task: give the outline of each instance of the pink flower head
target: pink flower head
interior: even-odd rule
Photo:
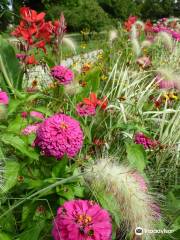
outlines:
[[[144,56],[139,58],[138,57],[137,62],[143,69],[149,67],[151,65],[151,61],[149,57]]]
[[[9,99],[8,96],[6,92],[0,91],[0,104],[8,105],[7,104],[9,103]]]
[[[157,75],[155,80],[156,80],[157,83],[160,89],[169,89],[176,88],[176,85],[174,81],[173,80],[169,80],[162,77],[161,75]]]
[[[148,188],[147,189],[147,185],[143,177],[137,172],[133,172],[132,174],[131,172],[131,175],[138,184],[140,188],[143,192],[147,192]]]
[[[91,201],[85,200],[73,200],[67,202],[61,207],[58,209],[56,219],[55,217],[52,233],[54,240],[111,240],[111,236],[112,230],[111,220],[109,214],[106,210],[101,208],[98,204]]]
[[[35,111],[31,111],[30,114],[31,117],[39,118],[40,119],[44,119],[44,115],[42,113]]]
[[[53,116],[46,119],[40,126],[37,131],[37,136],[35,140],[35,146],[39,147],[44,155],[47,156],[52,156],[58,159],[61,159],[65,154],[69,157],[74,157],[79,151],[82,147],[83,141],[83,133],[80,127],[80,126],[79,122],[69,116],[68,116],[64,114],[57,114]]]
[[[153,140],[146,136],[142,133],[136,133],[135,136],[135,142],[136,144],[140,144],[144,146],[145,149],[148,149],[156,147],[158,143],[157,141]]]
[[[28,113],[26,112],[22,112],[21,115],[21,117],[25,119],[26,117],[27,119]]]
[[[96,108],[92,105],[88,105],[82,102],[81,101],[78,105],[77,103],[76,110],[78,115],[81,116],[92,116],[96,114]]]
[[[20,54],[16,54],[16,58],[21,61],[23,61],[26,57],[26,55],[24,54],[18,53]]]
[[[38,128],[39,128],[40,124],[38,123],[30,125],[29,125],[25,128],[22,130],[22,134],[25,135],[29,135],[33,133],[36,133]]]
[[[72,71],[64,66],[58,65],[59,66],[54,66],[51,70],[51,74],[53,77],[54,78],[58,81],[59,84],[66,85],[72,82],[72,81],[74,77],[74,75]]]

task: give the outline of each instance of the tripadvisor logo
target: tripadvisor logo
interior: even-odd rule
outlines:
[[[139,236],[143,234],[143,228],[139,227],[136,227],[135,232],[135,234]]]

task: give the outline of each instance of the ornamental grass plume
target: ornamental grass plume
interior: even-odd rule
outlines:
[[[171,35],[169,33],[165,32],[161,31],[163,32],[159,32],[155,38],[155,41],[161,41],[168,50],[171,51],[173,50],[173,44],[174,46],[173,41],[173,39]]]
[[[57,114],[44,120],[44,122],[40,124],[39,128],[37,129],[37,133],[36,138],[34,142],[34,145],[40,148],[42,154],[49,157],[54,157],[58,159],[60,159],[64,156],[66,155],[70,158],[75,157],[76,155],[82,147],[83,143],[83,133],[80,127],[80,126],[79,122],[69,116],[68,116],[64,114]]]
[[[141,227],[144,229],[153,229],[156,214],[155,202],[153,198],[149,192],[148,194],[148,187],[146,182],[142,176],[137,172],[130,168],[122,164],[121,165],[114,162],[110,159],[101,159],[92,165],[86,168],[85,170],[87,173],[85,176],[85,180],[92,188],[96,193],[102,191],[113,196],[116,200],[118,208],[117,210],[122,217],[122,221],[126,224],[127,229],[133,234],[136,227]],[[154,237],[151,235],[147,235],[148,240]]]
[[[72,201],[65,202],[63,206],[58,209],[56,219],[55,217],[52,233],[54,240],[111,240],[111,236],[112,230],[111,220],[109,214],[106,210],[101,208],[98,204],[93,201],[85,200],[70,200]]]
[[[176,89],[180,90],[180,78],[178,73],[174,73],[171,69],[163,68],[159,69],[158,68],[157,73],[158,73],[155,79],[160,89]]]
[[[109,43],[111,47],[112,45],[112,43],[118,38],[118,34],[117,30],[111,30],[109,33]]]

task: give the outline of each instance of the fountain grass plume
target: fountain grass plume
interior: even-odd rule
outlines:
[[[141,54],[141,47],[138,40],[135,38],[131,40],[133,51],[135,53],[136,57],[139,57]]]
[[[71,38],[67,37],[63,37],[62,42],[68,46],[72,51],[74,51],[75,54],[76,52],[76,45],[75,41]]]
[[[111,47],[112,45],[112,43],[118,38],[118,34],[117,30],[111,30],[109,33],[109,43]]]
[[[113,195],[115,197],[119,209],[117,209],[122,217],[122,221],[126,223],[127,227],[131,229],[129,230],[133,233],[136,227],[141,227],[147,229],[154,229],[155,219],[156,214],[153,209],[154,204],[155,202],[151,194],[148,192],[146,183],[141,175],[129,167],[122,164],[118,164],[111,159],[107,158],[98,160],[95,164],[90,166],[86,169],[88,173],[85,177],[85,180],[89,183],[93,190],[99,192],[99,189],[103,190],[105,193]],[[147,239],[153,239],[153,235],[147,235]]]
[[[171,35],[166,32],[161,31],[161,32],[158,33],[156,39],[155,37],[155,41],[161,41],[168,50],[171,51],[173,50],[173,40],[171,36]]]

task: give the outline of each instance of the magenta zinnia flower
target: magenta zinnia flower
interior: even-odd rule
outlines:
[[[92,105],[88,105],[82,102],[81,101],[78,105],[77,103],[76,110],[77,114],[80,116],[92,116],[96,114],[96,108]]]
[[[54,240],[111,240],[111,234],[112,230],[111,221],[109,214],[106,210],[102,209],[98,204],[92,201],[84,200],[73,200],[67,202],[61,207],[58,209],[56,219],[55,217],[52,233]]]
[[[58,159],[61,159],[65,154],[69,157],[74,157],[79,151],[82,147],[83,141],[83,133],[80,127],[80,126],[79,122],[69,116],[68,116],[64,114],[58,114],[46,119],[40,126],[37,131],[37,136],[35,140],[35,146],[39,147],[44,155],[49,156],[53,156]]]
[[[136,144],[140,144],[144,146],[145,149],[148,149],[156,147],[158,143],[157,141],[153,140],[146,136],[142,133],[136,133],[135,136],[135,142]]]
[[[0,104],[8,105],[7,104],[9,103],[9,99],[8,96],[6,92],[0,91]]]
[[[53,77],[54,78],[58,81],[59,84],[66,85],[72,82],[72,81],[74,77],[74,75],[72,71],[64,66],[58,65],[56,66],[54,66],[51,70],[51,74]]]

